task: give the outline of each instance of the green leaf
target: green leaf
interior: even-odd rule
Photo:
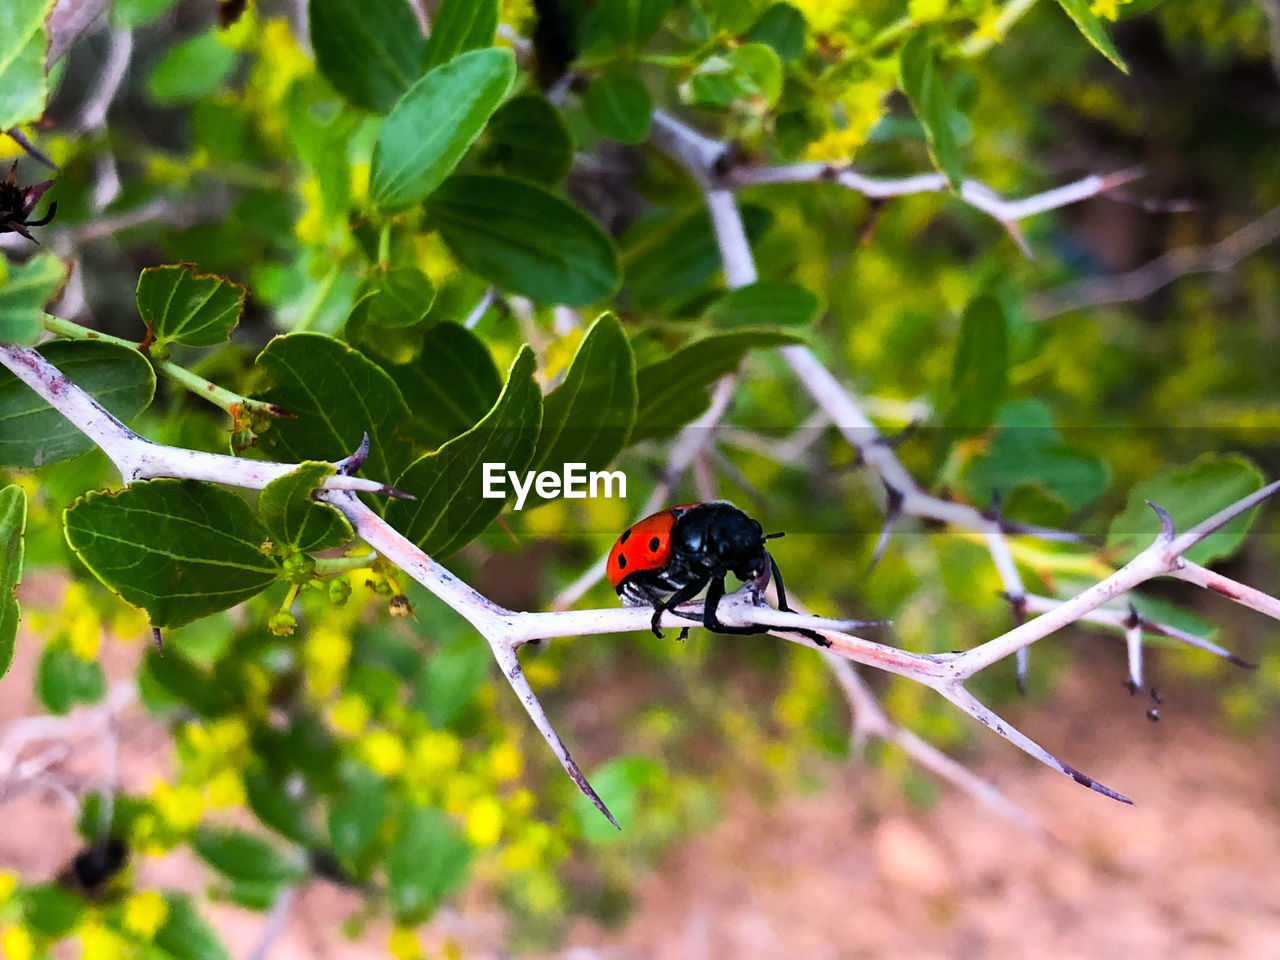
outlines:
[[[45,58],[49,41],[45,26],[47,17],[54,4],[54,0],[6,0],[0,6],[0,130],[7,130],[14,126],[39,119],[43,112],[48,91],[45,67]],[[1,334],[0,339],[9,339]]]
[[[512,364],[504,390],[488,414],[471,429],[411,464],[395,482],[396,487],[417,497],[414,501],[396,500],[388,504],[385,515],[388,522],[430,555],[442,557],[469,543],[501,512],[505,499],[484,497],[484,462],[505,463],[505,469],[521,473],[528,467],[536,446],[542,415],[542,395],[533,377],[536,364],[531,348],[524,346]]]
[[[246,288],[219,275],[198,273],[190,263],[146,268],[140,274],[136,295],[139,315],[156,342],[162,345],[172,342],[192,346],[213,346],[226,342],[242,316],[246,295]]]
[[[705,205],[700,204],[686,211],[661,211],[629,234],[625,256],[627,292],[637,310],[646,311],[684,299],[700,291],[721,269],[720,253]],[[754,243],[765,231],[772,221],[771,214],[763,208],[747,204],[741,210],[748,240]]]
[[[632,349],[620,322],[613,313],[604,313],[592,324],[579,347],[560,385],[545,398],[541,432],[530,469],[560,471],[567,462],[584,463],[586,471],[600,470],[610,464],[625,446],[635,422],[637,406],[636,368]],[[531,491],[530,506],[543,499]]]
[[[747,40],[766,44],[772,48],[781,60],[786,61],[797,59],[803,54],[806,29],[806,21],[800,10],[788,3],[780,2],[769,6],[750,28],[747,34]]]
[[[415,808],[407,811],[387,856],[388,895],[393,915],[397,922],[421,922],[437,907],[442,900],[461,886],[469,871],[471,848],[443,811],[436,808]]]
[[[674,0],[601,0],[596,4],[594,12],[596,29],[603,31],[617,46],[638,49],[644,46],[654,34],[673,5]]]
[[[114,0],[109,11],[113,26],[123,29],[131,29],[143,26],[155,19],[175,5],[179,0]]]
[[[166,921],[157,932],[152,942],[155,947],[164,951],[176,960],[230,960],[229,955],[213,928],[202,919],[187,896],[180,894],[166,894],[167,909]]]
[[[21,265],[8,265],[7,278],[0,279],[0,341],[26,345],[34,344],[43,332],[44,307],[61,291],[68,274],[67,265],[54,254],[42,253]]]
[[[281,772],[269,769],[259,769],[248,772],[244,777],[248,806],[263,824],[295,843],[309,847],[315,843],[315,834],[309,821],[307,807],[299,802],[297,797],[291,793],[287,776]]]
[[[309,0],[310,36],[318,70],[341,95],[355,105],[379,114],[385,114],[423,72],[421,64],[425,42],[421,28],[405,0]]]
[[[345,517],[331,505],[314,501],[310,495],[324,479],[337,471],[331,463],[310,461],[302,464],[293,471],[268,483],[260,493],[258,501],[259,514],[272,540],[276,543],[306,553],[339,546],[348,542],[354,537],[354,531]]]
[[[427,331],[421,352],[411,363],[389,366],[387,370],[409,403],[412,414],[405,431],[419,444],[433,449],[475,426],[494,404],[502,390],[502,377],[488,349],[480,339],[459,324],[443,323]]]
[[[433,18],[423,57],[423,69],[432,69],[469,50],[491,46],[497,26],[499,13],[497,0],[444,0]]]
[[[1017,488],[1031,485],[1052,496],[1070,511],[1080,510],[1099,496],[1106,488],[1108,476],[1105,464],[1095,455],[1069,446],[1054,426],[1050,409],[1039,400],[1018,400],[1003,405],[995,422],[995,429],[982,454],[967,463],[958,481],[972,502],[986,504],[997,491],[1014,519],[1019,518],[1008,498]]]
[[[211,28],[173,46],[153,68],[147,82],[147,92],[151,99],[158,105],[177,105],[201,99],[214,93],[232,73],[238,60],[237,51],[221,42],[215,29]]]
[[[361,471],[365,476],[386,482],[401,470],[404,445],[397,438],[397,427],[408,419],[409,411],[391,376],[359,352],[327,336],[313,333],[297,333],[273,338],[256,359],[277,382],[262,398],[287,410],[294,417],[275,420],[259,440],[263,448],[281,460],[340,460],[358,448],[367,432],[370,442],[369,452]]]
[[[87,907],[84,900],[72,892],[52,883],[30,886],[22,891],[23,911],[23,920],[35,932],[50,939],[55,939],[68,933],[76,924]]]
[[[647,139],[652,119],[653,102],[648,90],[632,69],[616,66],[608,69],[589,86],[585,97],[584,106],[587,119],[604,136],[625,143],[640,143]]]
[[[24,552],[24,536],[27,512],[26,493],[18,485],[9,485],[0,490],[0,679],[4,676],[12,661],[20,615],[20,608],[15,592],[22,579]]]
[[[643,366],[636,372],[639,391],[636,424],[630,439],[631,443],[670,435],[705,411],[710,403],[706,387],[737,368],[748,351],[803,342],[803,338],[782,330],[745,328],[729,332],[709,335],[685,344],[660,361]]]
[[[798,283],[760,281],[728,292],[710,305],[707,310],[707,318],[718,327],[769,326],[803,326],[812,322],[821,310],[821,302],[818,296]]]
[[[156,382],[153,367],[139,352],[124,346],[98,341],[57,340],[36,348],[48,361],[121,421],[128,423],[149,405],[154,395]],[[7,370],[0,370],[0,465],[23,467],[40,467],[71,458],[93,448],[93,442]]]
[[[452,722],[471,700],[487,678],[490,660],[488,649],[475,641],[474,635],[460,631],[440,642],[423,662],[411,705],[413,709],[422,712],[433,727],[442,729]]]
[[[189,707],[202,717],[210,718],[222,716],[235,707],[235,702],[231,693],[217,684],[211,672],[202,669],[175,648],[175,644],[166,643],[164,651],[149,649],[144,660],[144,676],[178,702]],[[232,629],[227,624],[224,629]]]
[[[415,267],[394,267],[377,271],[364,284],[352,313],[359,323],[387,329],[400,329],[417,326],[425,320],[434,302],[436,294],[435,287],[425,273]]]
[[[197,855],[214,869],[232,879],[242,881],[268,881],[281,883],[299,881],[306,873],[306,867],[297,857],[275,847],[263,839],[238,829],[224,827],[200,826],[192,837],[192,846]]]
[[[662,768],[651,758],[639,756],[620,756],[611,760],[592,772],[590,778],[601,797],[605,798],[616,819],[624,828],[634,822],[641,794],[644,790],[662,784],[665,778]],[[594,843],[616,843],[625,836],[601,817],[587,797],[583,795],[573,801],[578,824],[585,838]]]
[[[1147,546],[1160,530],[1159,520],[1147,500],[1169,512],[1178,531],[1182,532],[1261,487],[1264,482],[1261,472],[1251,460],[1239,455],[1204,454],[1189,465],[1168,470],[1134,486],[1125,510],[1112,521],[1108,535],[1108,544],[1125,548],[1117,560],[1126,562]],[[1188,550],[1184,557],[1202,565],[1230,556],[1239,547],[1257,515],[1258,507],[1254,507],[1234,519]]]
[[[330,807],[328,818],[329,842],[333,853],[341,864],[356,876],[364,876],[369,868],[364,861],[387,814],[387,792],[382,780],[363,768],[357,768],[344,777],[345,789]]]
[[[946,418],[946,425],[964,430],[983,429],[991,423],[1007,389],[1009,372],[1009,342],[1008,325],[1002,305],[995,297],[983,294],[976,297],[966,306],[953,362],[950,387],[951,403]]]
[[[772,47],[762,43],[748,43],[727,52],[712,54],[700,62],[680,89],[682,97],[689,102],[707,107],[725,107],[740,99],[759,98],[772,107],[781,95],[783,76],[781,60]]]
[[[621,279],[616,247],[602,229],[580,209],[543,187],[515,179],[490,175],[454,175],[429,198],[425,208],[459,262],[492,283],[542,302],[581,306],[604,298],[616,291]]]
[[[1128,68],[1112,43],[1098,17],[1093,13],[1091,0],[1056,0],[1073,21],[1081,33],[1094,47],[1123,72],[1128,73]]]
[[[952,124],[952,119],[957,113],[943,80],[937,51],[926,34],[920,32],[913,36],[903,47],[900,54],[900,83],[924,129],[931,159],[937,169],[945,175],[953,189],[959,189],[962,177],[959,147]]]
[[[64,715],[77,703],[97,703],[104,697],[106,692],[106,681],[100,665],[95,661],[82,659],[63,646],[53,645],[45,648],[37,665],[36,678],[36,691],[42,703],[52,713]]]
[[[480,133],[509,89],[515,77],[515,61],[509,49],[491,48],[469,51],[428,72],[408,89],[391,110],[382,128],[372,158],[370,197],[375,206],[388,210],[406,207],[427,197],[445,180]]]
[[[66,539],[81,561],[107,586],[129,602],[147,610],[153,627],[177,626],[233,606],[261,592],[279,577],[279,563],[260,552],[267,531],[240,497],[212,484],[185,480],[161,479],[135,482],[119,492],[89,492],[64,512]]]
[[[511,99],[494,114],[486,129],[484,146],[479,158],[510,175],[551,185],[559,182],[567,173],[573,162],[573,141],[564,120],[559,111],[542,96],[530,94]]]

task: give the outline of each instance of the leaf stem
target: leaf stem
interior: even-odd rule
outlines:
[[[147,356],[154,368],[172,381],[214,404],[238,421],[248,414],[257,412],[276,417],[281,411],[273,404],[245,397],[219,386],[172,361]],[[139,351],[139,343],[90,329],[74,322],[46,314],[42,323],[47,331],[68,339],[79,340],[95,340]]]

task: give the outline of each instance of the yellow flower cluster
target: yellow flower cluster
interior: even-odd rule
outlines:
[[[82,660],[91,661],[96,658],[99,649],[102,627],[101,617],[95,605],[95,599],[87,586],[78,582],[73,582],[64,590],[61,603],[56,612],[32,611],[29,621],[34,631],[48,636],[50,643],[65,642],[69,650]]]

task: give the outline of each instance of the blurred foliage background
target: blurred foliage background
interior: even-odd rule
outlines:
[[[889,435],[904,432],[897,453],[928,489],[983,507],[998,490],[1007,517],[1095,536],[1083,545],[1018,539],[1014,556],[1035,592],[1067,597],[1123,560],[1132,502],[1182,485],[1211,498],[1214,483],[1280,476],[1280,277],[1275,257],[1280,92],[1265,5],[1248,0],[1026,0],[525,2],[502,0],[494,44],[519,48],[522,134],[493,123],[464,161],[464,171],[514,173],[552,185],[600,224],[621,250],[622,290],[577,311],[501,296],[474,328],[501,370],[531,342],[543,385],[556,382],[601,306],[621,316],[640,366],[715,326],[713,306],[725,291],[699,189],[646,140],[653,105],[733,144],[745,164],[843,160],[881,177],[928,171],[938,135],[951,142],[950,164],[1008,197],[1029,195],[1089,174],[1141,167],[1144,176],[1111,192],[1020,224],[1029,256],[999,223],[945,191],[875,202],[827,181],[740,190],[762,280],[803,284],[822,304],[803,335]],[[165,655],[147,652],[136,665],[138,700],[173,736],[164,778],[83,790],[78,828],[88,851],[109,862],[105,836],[123,840],[133,863],[189,845],[211,869],[211,895],[267,911],[285,890],[317,878],[358,887],[368,905],[347,921],[353,936],[376,916],[394,920],[389,949],[404,960],[420,951],[414,928],[466,884],[501,900],[516,949],[553,945],[576,916],[622,917],[631,885],[672,842],[714,823],[730,784],[769,793],[798,789],[850,755],[847,707],[823,663],[809,651],[762,639],[725,641],[696,630],[684,645],[642,634],[554,642],[526,656],[527,673],[625,829],[615,833],[563,777],[492,669],[487,648],[461,619],[402,575],[377,566],[351,572],[345,588],[304,589],[293,608],[297,631],[267,629],[287,596],[283,582],[240,608],[165,633]],[[49,107],[24,133],[57,164],[57,220],[38,237],[76,268],[53,313],[109,334],[139,340],[134,284],[144,267],[185,261],[248,287],[245,315],[231,343],[212,349],[173,347],[171,359],[246,397],[264,386],[252,357],[276,334],[306,330],[340,336],[382,363],[414,357],[430,324],[459,324],[481,300],[489,280],[464,267],[421,209],[382,219],[368,199],[372,154],[390,97],[362,73],[359,38],[323,25],[316,15],[361,5],[251,2],[224,27],[209,1],[117,0],[52,68]],[[792,593],[815,612],[892,618],[892,641],[917,650],[960,650],[1004,631],[1011,617],[980,535],[906,523],[872,573],[867,568],[883,516],[883,491],[833,429],[807,423],[813,404],[775,354],[751,353],[710,464],[719,492],[788,536],[775,549]],[[107,459],[95,451],[37,472],[6,471],[30,496],[27,569],[69,579],[54,602],[28,607],[24,642],[42,645],[33,681],[44,710],[102,702],[146,643],[145,618],[91,578],[63,543],[61,512],[79,494],[116,483]],[[86,896],[52,877],[0,874],[0,936],[6,957],[31,960],[71,937],[87,960],[123,955],[218,958],[224,950],[187,897],[135,887],[126,868]],[[631,479],[628,501],[551,502],[514,514],[453,556],[450,568],[499,603],[541,610],[611,544],[660,475],[668,440],[660,436],[630,446],[617,461]],[[1154,658],[1157,673],[1202,677],[1244,735],[1275,715],[1280,659],[1239,611],[1159,585],[1146,591],[1152,610],[1263,665],[1247,675],[1195,651],[1171,647]],[[956,364],[967,306],[985,294],[998,303],[1006,365],[977,419],[956,421]],[[214,451],[246,439],[224,414],[161,379],[156,401],[133,425],[147,437]],[[404,327],[353,315],[383,245],[435,287],[428,320]],[[891,718],[964,758],[979,740],[951,707],[909,681],[871,677]],[[1048,640],[1032,650],[1029,697],[1045,698],[1068,663],[1086,661],[1104,696],[1122,697],[1122,646]],[[1174,266],[1150,292],[1113,281],[1174,251],[1213,246],[1248,224],[1263,224],[1261,249],[1194,273]],[[1227,573],[1266,589],[1278,559],[1273,517],[1218,552]],[[904,48],[926,37],[945,101],[925,121],[900,90]],[[878,774],[927,805],[939,787],[895,749],[871,745]],[[984,699],[1015,697],[1012,665],[979,678]],[[362,14],[417,22],[400,0],[383,0]],[[7,138],[0,146],[32,182],[41,166]],[[1100,53],[1064,10],[1105,28]],[[101,639],[126,651],[108,681]],[[391,618],[388,599],[405,593],[414,616]],[[778,460],[779,443],[799,436],[803,454]],[[122,84],[104,104],[98,94],[118,66]],[[11,270],[34,248],[6,244]],[[616,602],[603,582],[582,603]],[[698,498],[686,479],[674,502]]]

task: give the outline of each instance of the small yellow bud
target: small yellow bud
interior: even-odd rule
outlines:
[[[406,752],[400,740],[393,734],[384,730],[375,730],[364,737],[360,743],[360,753],[365,762],[377,772],[386,776],[393,776],[399,773],[404,767],[406,759]]]
[[[160,894],[154,891],[140,891],[129,896],[125,902],[123,922],[126,928],[142,938],[150,940],[164,923],[168,915],[168,904]]]
[[[388,945],[389,951],[396,960],[416,960],[422,955],[416,932],[411,928],[398,925],[392,929]]]
[[[24,927],[8,927],[0,935],[0,949],[6,960],[31,960],[34,954],[34,945],[30,934]]]
[[[475,801],[467,812],[465,828],[466,837],[476,846],[483,848],[496,844],[501,834],[503,822],[503,811],[497,800],[491,796],[484,796]]]

